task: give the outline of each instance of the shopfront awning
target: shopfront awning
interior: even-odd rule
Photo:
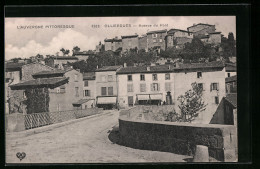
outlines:
[[[140,100],[149,100],[150,98],[148,94],[146,95],[137,95],[137,99]]]
[[[151,100],[162,100],[162,94],[151,94],[150,96]]]
[[[98,97],[97,102],[97,104],[116,104],[117,97]]]

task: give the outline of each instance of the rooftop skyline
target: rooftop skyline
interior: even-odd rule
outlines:
[[[70,49],[70,55],[74,46],[78,46],[82,51],[89,50],[94,50],[96,45],[101,41],[103,44],[105,38],[111,38],[137,34],[140,36],[150,31],[167,29],[168,30],[173,28],[187,30],[187,28],[195,24],[202,23],[211,24],[216,26],[216,31],[220,31],[226,38],[229,32],[233,32],[235,38],[236,36],[236,20],[235,16],[173,16],[169,17],[79,17],[67,18],[63,17],[59,18],[5,18],[5,59],[8,60],[16,57],[27,58],[31,56],[35,56],[37,54],[48,55],[55,55],[58,51],[61,55],[60,48]],[[46,28],[50,25],[73,25],[73,28]],[[36,28],[23,29],[22,26],[43,26],[42,28],[34,29]],[[127,27],[113,27],[113,24],[127,24]],[[158,25],[158,27],[154,27],[154,23]],[[139,23],[144,26],[139,27]],[[151,27],[147,27],[147,25],[152,25]],[[100,27],[94,27],[98,25]]]

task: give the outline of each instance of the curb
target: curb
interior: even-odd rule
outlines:
[[[35,134],[41,133],[47,131],[57,128],[67,125],[75,123],[88,119],[100,116],[102,115],[111,114],[111,112],[103,112],[98,114],[92,115],[85,117],[77,119],[75,119],[63,122],[50,125],[28,130],[18,132],[6,133],[6,139],[8,136],[9,140],[10,138],[12,139],[18,137],[22,137],[29,136]]]

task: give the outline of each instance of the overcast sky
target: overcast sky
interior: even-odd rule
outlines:
[[[38,54],[56,54],[62,47],[66,49],[72,50],[73,46],[80,46],[81,51],[88,50],[94,50],[96,45],[101,41],[103,44],[105,38],[112,38],[116,36],[120,37],[123,35],[131,35],[136,33],[139,35],[145,34],[147,31],[167,29],[168,30],[174,28],[187,30],[188,27],[198,23],[206,23],[216,25],[216,31],[220,31],[226,38],[229,32],[233,32],[236,38],[236,21],[235,16],[175,16],[173,17],[88,17],[40,18],[5,18],[5,59],[10,59],[16,57],[26,58]],[[114,28],[110,27],[105,27],[105,24],[131,24],[131,27]],[[74,28],[46,28],[45,25],[74,25]],[[43,26],[43,29],[18,29],[22,26]],[[146,25],[152,25],[152,27],[139,27],[139,24]],[[100,25],[100,28],[93,28],[92,25]],[[159,26],[155,28],[154,23]]]

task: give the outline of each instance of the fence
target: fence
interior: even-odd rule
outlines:
[[[88,116],[100,113],[102,112],[102,109],[94,108],[90,108],[92,109],[76,110],[62,111],[56,112],[52,112],[36,113],[24,115],[24,121],[25,129],[30,129],[48,125],[62,122],[74,119],[82,118]]]

